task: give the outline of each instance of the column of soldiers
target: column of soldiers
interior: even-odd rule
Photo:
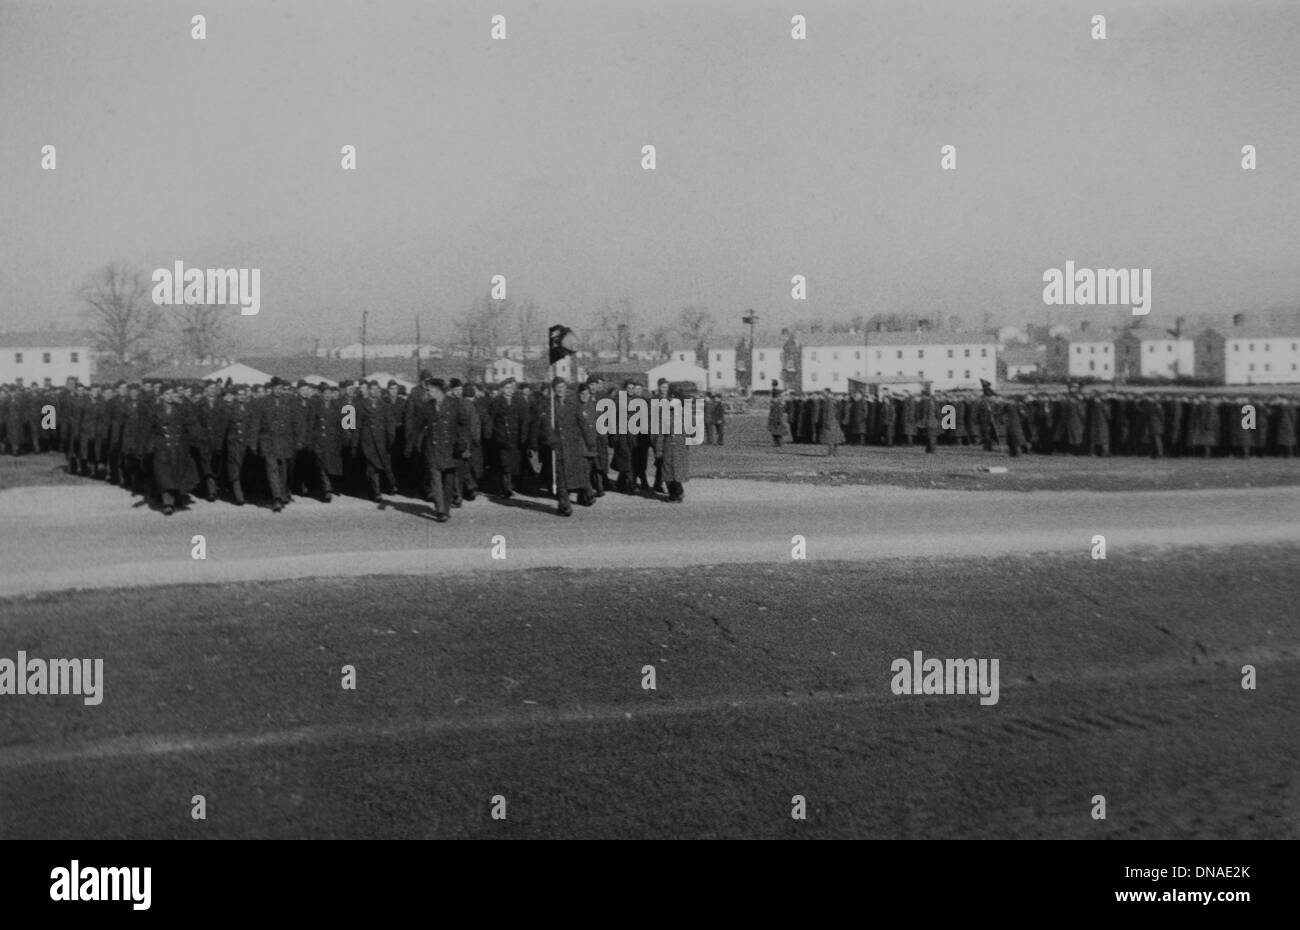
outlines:
[[[509,380],[493,388],[423,375],[409,395],[397,382],[344,382],[336,387],[273,379],[269,385],[130,383],[86,386],[71,379],[63,388],[0,387],[0,450],[11,455],[57,451],[66,457],[68,473],[105,480],[158,503],[167,516],[197,495],[214,502],[222,495],[239,507],[255,496],[279,513],[297,497],[312,495],[327,503],[338,493],[359,494],[380,502],[385,494],[404,493],[432,502],[438,523],[489,486],[504,499],[519,493],[554,497],[561,516],[573,513],[572,499],[588,507],[605,494],[611,467],[619,474],[612,486],[623,493],[665,494],[671,501],[682,501],[687,473],[685,436],[606,436],[596,430],[596,401],[614,389],[596,380],[574,386],[559,378],[535,388]],[[657,466],[653,486],[646,475],[651,461]],[[667,397],[666,381],[657,387]]]
[[[989,451],[1005,451],[1013,457],[1028,453],[1037,454],[1187,456],[1292,456],[1296,453],[1300,398],[1253,393],[1195,394],[1102,390],[1087,392],[1072,384],[1064,391],[1041,391],[1000,397],[987,386],[981,391],[893,392],[883,389],[880,395],[776,392],[769,405],[768,430],[776,446],[785,441],[827,445],[831,455],[840,443],[855,445],[925,445],[928,453],[942,446],[979,446]]]

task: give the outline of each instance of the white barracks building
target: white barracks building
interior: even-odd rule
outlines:
[[[1059,379],[1089,377],[1107,381],[1113,380],[1116,372],[1115,338],[1112,332],[1088,330],[1085,323],[1084,328],[1052,338],[1047,346],[1046,370],[1049,375]]]
[[[1204,332],[1195,339],[1195,374],[1226,385],[1278,384],[1300,383],[1300,327],[1276,328],[1257,326],[1234,326],[1223,332],[1211,329]]]
[[[67,378],[75,376],[81,384],[89,384],[91,376],[91,348],[88,340],[78,334],[47,332],[26,332],[22,333],[0,333],[0,384],[8,383],[43,386],[63,386]]]
[[[997,384],[997,345],[995,337],[988,335],[940,331],[936,332],[870,332],[866,333],[865,368],[864,373],[867,378],[902,378],[930,381],[935,390],[979,388],[981,379],[993,385]]]

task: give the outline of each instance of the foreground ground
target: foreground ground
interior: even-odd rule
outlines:
[[[1293,725],[1300,708],[1300,547],[1286,546],[1137,551],[1105,562],[1064,555],[660,570],[540,571],[211,585],[39,595],[0,602],[7,652],[104,658],[105,701],[93,708],[72,697],[7,697],[0,760],[0,837],[1300,837],[1300,744]],[[973,696],[896,696],[890,692],[890,663],[919,649],[926,656],[999,658],[1000,701],[985,707]],[[1241,667],[1258,668],[1259,690],[1242,690]],[[789,817],[795,794],[807,797],[807,822]],[[207,822],[189,817],[195,794],[207,798]],[[507,820],[488,816],[493,795],[506,797]],[[1097,793],[1108,799],[1105,822],[1088,815]],[[356,691],[339,686],[344,664],[356,666]],[[641,689],[645,665],[656,667],[657,691]]]

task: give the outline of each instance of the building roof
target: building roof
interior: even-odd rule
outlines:
[[[1241,325],[1209,330],[1230,339],[1241,338],[1277,339],[1300,338],[1300,327],[1286,326],[1273,326],[1259,323]]]
[[[671,360],[655,360],[651,361],[641,360],[628,360],[620,362],[601,363],[593,367],[593,373],[610,374],[642,374]]]
[[[84,349],[90,347],[93,341],[87,333],[79,331],[66,331],[47,330],[43,331],[22,331],[0,332],[0,348],[58,348],[63,347]]]
[[[1153,327],[1136,327],[1125,331],[1118,338],[1125,338],[1136,339],[1141,342],[1156,341],[1166,341],[1191,340],[1192,336],[1188,332],[1180,337],[1175,337],[1166,330]]]
[[[1068,342],[1081,342],[1085,343],[1092,342],[1114,342],[1120,334],[1110,328],[1083,330],[1073,329],[1066,333],[1053,338],[1062,339]]]
[[[204,363],[206,364],[171,364],[158,367],[145,373],[142,377],[149,380],[191,380],[200,381],[209,379],[213,374],[231,366],[224,364]]]
[[[996,345],[996,337],[988,334],[947,331],[880,332],[868,331],[865,337],[867,346],[962,345]],[[857,348],[861,345],[856,343],[846,346],[850,348]]]

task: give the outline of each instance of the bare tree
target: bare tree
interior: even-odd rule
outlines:
[[[150,353],[150,341],[159,328],[162,317],[161,311],[152,301],[149,282],[144,272],[121,262],[113,262],[91,274],[78,289],[77,296],[86,305],[82,314],[88,319],[96,349],[111,355],[114,362],[120,365],[146,358]]]
[[[172,335],[176,355],[184,360],[197,362],[227,354],[232,346],[226,330],[229,308],[219,305],[198,304],[177,306],[170,320],[169,329]]]
[[[672,336],[671,332],[666,326],[661,326],[648,333],[647,339],[651,351],[661,359],[665,359],[671,356]]]
[[[620,358],[626,357],[631,347],[631,340],[637,321],[637,317],[630,297],[624,296],[611,303],[607,298],[603,302],[602,307],[597,316],[597,327],[604,347],[611,348],[619,353]]]
[[[683,339],[695,349],[697,364],[707,358],[707,342],[714,332],[716,322],[710,311],[692,306],[682,308],[679,317],[679,332]]]
[[[538,319],[538,314],[535,302],[531,297],[524,297],[515,308],[515,320],[518,327],[523,358],[528,358],[533,342],[533,337],[537,335]]]

